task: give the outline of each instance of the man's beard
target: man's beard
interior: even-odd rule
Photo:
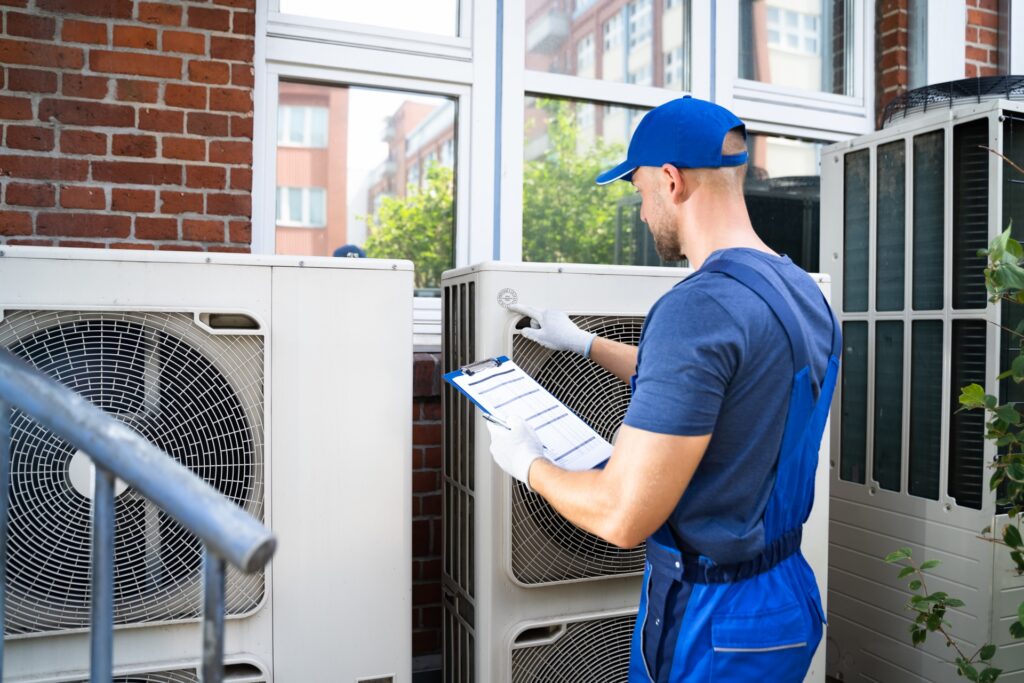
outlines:
[[[670,221],[664,221],[664,223],[656,226],[652,226],[651,231],[655,244],[656,251],[661,259],[666,262],[676,262],[684,259],[679,241],[677,233]]]

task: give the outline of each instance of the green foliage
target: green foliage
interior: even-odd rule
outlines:
[[[415,285],[420,288],[440,286],[441,273],[453,265],[452,236],[454,223],[453,170],[433,162],[426,170],[424,186],[417,190],[411,188],[406,198],[385,197],[375,216],[367,216],[368,237],[365,246],[367,257],[380,258],[410,259],[416,264]]]
[[[537,99],[538,106],[546,113],[548,148],[547,155],[526,162],[524,166],[523,201],[523,259],[528,261],[599,263],[614,263],[616,222],[619,201],[634,191],[629,183],[615,182],[605,186],[595,185],[595,179],[598,174],[623,158],[624,150],[621,145],[609,144],[599,139],[581,151],[575,103],[567,100]]]

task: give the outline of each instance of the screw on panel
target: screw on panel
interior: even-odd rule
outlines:
[[[392,264],[392,270],[397,270],[397,264]]]
[[[213,260],[209,257],[206,257],[205,260],[206,263],[211,263],[212,261]]]
[[[304,261],[300,260],[298,264],[300,268],[301,267],[304,267]]]

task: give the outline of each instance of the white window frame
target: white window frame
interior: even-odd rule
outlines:
[[[281,215],[287,217],[290,213],[290,190],[300,190],[302,212],[302,219],[297,222],[287,218],[275,218],[276,225],[289,228],[322,229],[326,228],[326,189],[321,187],[309,187],[277,186],[277,201],[276,208],[281,209]],[[315,223],[310,219],[312,203],[313,190],[319,190],[323,205],[321,213],[324,217],[324,221],[320,223]]]
[[[290,119],[300,110],[304,118],[303,127],[303,139],[299,141],[277,139],[277,144],[281,147],[314,148],[327,148],[329,141],[329,121],[325,119],[324,139],[322,144],[313,144],[313,110],[321,109],[326,112],[328,108],[312,105],[285,105],[287,112],[282,112],[285,119]],[[282,132],[279,126],[278,135]],[[284,129],[288,129],[287,123]]]

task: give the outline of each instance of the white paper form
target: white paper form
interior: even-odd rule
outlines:
[[[450,373],[446,378],[481,408],[495,417],[506,420],[513,416],[519,416],[534,430],[546,448],[544,456],[564,469],[575,470],[590,469],[610,458],[613,446],[603,438],[512,361],[502,358],[493,366],[471,373]]]

